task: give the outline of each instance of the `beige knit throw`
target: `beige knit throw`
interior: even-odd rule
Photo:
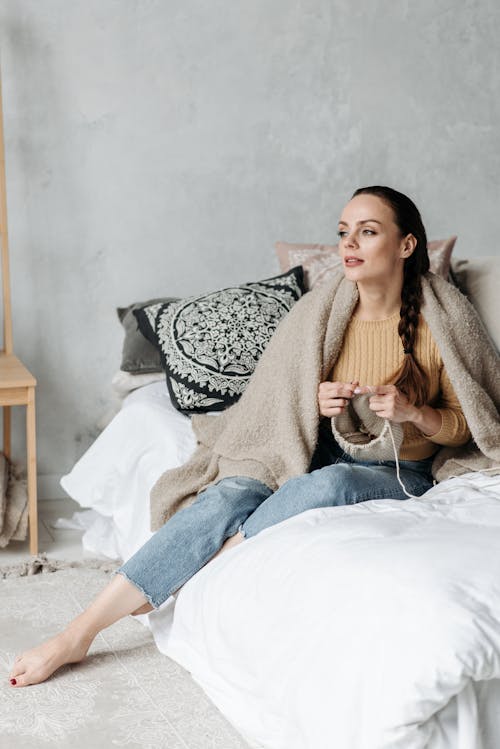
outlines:
[[[178,510],[194,501],[197,494],[209,485],[225,477],[241,475],[259,479],[274,491],[289,479],[307,472],[317,441],[319,418],[317,396],[318,384],[327,378],[340,352],[344,333],[358,300],[357,286],[339,273],[331,282],[304,295],[281,321],[262,356],[241,399],[219,416],[197,415],[192,418],[192,426],[198,441],[197,448],[189,461],[180,467],[166,471],[157,481],[151,492],[151,528],[157,529]],[[500,368],[499,359],[474,308],[456,288],[431,272],[422,279],[424,300],[421,310],[437,345],[474,439],[462,448],[440,448],[433,462],[433,475],[438,481],[464,472],[497,466],[500,474]]]
[[[3,453],[0,453],[0,548],[4,548],[11,540],[24,540],[27,534],[28,520],[27,484],[19,469],[8,461]]]

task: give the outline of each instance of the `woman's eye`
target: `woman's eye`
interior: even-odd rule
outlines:
[[[371,235],[375,235],[377,233],[372,230],[368,229],[363,229],[363,234]],[[337,233],[338,237],[341,238],[345,237],[348,233],[347,231],[339,230]]]

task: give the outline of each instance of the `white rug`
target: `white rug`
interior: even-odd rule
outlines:
[[[60,668],[46,683],[21,689],[10,688],[7,676],[15,656],[59,631],[87,605],[109,579],[109,574],[102,570],[82,567],[64,569],[21,577],[8,577],[0,581],[0,749],[7,749],[22,745],[23,749],[64,748],[78,749],[122,747],[137,749],[246,749],[247,745],[183,668],[158,651],[149,631],[130,616],[102,632],[95,640],[85,662]]]

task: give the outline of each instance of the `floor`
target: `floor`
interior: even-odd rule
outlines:
[[[61,517],[70,518],[75,511],[82,511],[81,506],[70,498],[65,499],[43,500],[38,501],[38,513],[39,553],[46,553],[48,557],[75,561],[79,561],[90,556],[95,556],[84,552],[81,541],[83,531],[53,528],[51,523]],[[0,566],[14,564],[25,561],[30,555],[28,538],[23,542],[12,542],[5,548],[0,550]]]
[[[109,575],[99,569],[67,568],[54,573],[8,578],[0,582],[0,749],[89,749],[223,749],[250,749],[245,741],[215,706],[187,671],[174,661],[158,652],[150,631],[132,617],[126,617],[99,633],[83,663],[63,667],[45,682],[20,690],[11,688],[8,678],[15,656],[51,637],[82,611],[109,581]]]
[[[51,680],[30,689],[28,702],[4,680],[0,682],[0,704],[7,709],[0,711],[0,749],[9,749],[20,741],[25,749],[63,749],[93,746],[102,749],[115,745],[133,749],[156,749],[161,746],[176,749],[250,749],[247,743],[182,667],[168,657],[160,656],[150,632],[131,617],[126,617],[97,637],[84,664],[64,667]],[[103,586],[103,570],[85,569],[65,569],[56,575],[36,575],[2,580],[2,608],[0,612],[0,669],[25,647],[30,637],[29,648],[62,627],[53,617],[67,621],[80,611]],[[53,558],[77,561],[96,556],[83,550],[81,538],[84,531],[56,528],[52,524],[59,518],[69,518],[82,507],[68,498],[38,501],[39,552]],[[12,542],[4,549],[0,549],[0,567],[20,563],[30,558],[28,538],[25,542]],[[64,578],[71,575],[78,583]]]

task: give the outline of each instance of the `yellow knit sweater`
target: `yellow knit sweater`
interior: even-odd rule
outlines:
[[[427,375],[429,390],[428,405],[438,409],[442,416],[442,425],[440,430],[432,436],[425,436],[410,422],[403,423],[404,438],[399,457],[403,460],[421,460],[434,454],[440,445],[457,446],[467,443],[471,436],[463,413],[450,381],[444,369],[440,354],[425,320],[420,314],[415,347],[415,356]],[[353,317],[346,330],[340,355],[334,366],[331,377],[332,381],[347,382],[359,380],[360,385],[378,385],[387,383],[402,364],[404,355],[401,341],[397,330],[400,317],[399,312],[386,319],[378,321],[367,321]]]

